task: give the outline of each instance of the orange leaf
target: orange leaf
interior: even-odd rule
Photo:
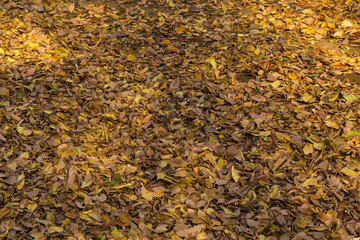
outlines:
[[[142,121],[142,123],[146,123],[147,122],[152,118],[153,114],[150,114],[146,116]]]
[[[183,33],[186,29],[187,28],[183,26],[181,27],[176,28],[176,33],[179,34]]]

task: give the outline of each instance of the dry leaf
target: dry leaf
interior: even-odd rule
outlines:
[[[176,79],[172,81],[169,87],[171,89],[175,89],[179,88],[180,84],[180,79],[178,76]]]

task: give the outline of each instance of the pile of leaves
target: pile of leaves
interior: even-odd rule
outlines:
[[[360,26],[356,23],[360,16],[360,4],[350,0],[292,0],[196,1],[166,0],[118,1],[2,0],[0,7],[0,238],[15,239],[279,239],[349,239],[360,235],[360,122],[358,105],[360,96]]]

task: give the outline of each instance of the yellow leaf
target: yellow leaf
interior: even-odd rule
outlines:
[[[312,95],[311,95],[307,93],[306,93],[302,95],[301,98],[304,102],[307,102],[311,100],[312,99]]]
[[[21,154],[18,158],[18,160],[27,160],[29,157],[29,153],[27,152],[25,152]]]
[[[7,62],[8,60],[11,64],[12,63],[16,62],[16,60],[12,58],[8,57]]]
[[[336,129],[339,129],[339,127],[337,123],[330,121],[324,121],[326,126]]]
[[[220,158],[218,161],[218,164],[222,169],[224,165],[224,161],[223,158]]]
[[[329,22],[328,24],[327,22],[327,26],[330,28],[335,28],[335,24],[331,22]]]
[[[66,227],[68,225],[70,225],[68,224],[72,221],[71,220],[70,218],[66,218],[62,223],[61,227]]]
[[[2,55],[6,53],[4,51],[0,46],[0,54],[2,54]]]
[[[129,187],[133,185],[135,183],[133,182],[129,182],[131,183],[127,183],[125,184],[112,186],[113,189],[119,189]]]
[[[359,176],[359,173],[354,171],[354,170],[351,169],[347,167],[343,167],[345,168],[341,169],[341,172],[348,176]]]
[[[135,56],[134,55],[130,55],[127,57],[127,61],[134,61],[135,60]]]
[[[316,178],[312,177],[307,179],[306,179],[302,185],[303,187],[314,186],[318,185],[318,182]]]
[[[9,90],[5,88],[0,88],[0,95],[7,96],[11,95],[10,94]]]
[[[143,185],[141,188],[141,194],[143,198],[149,201],[152,201],[153,199],[152,193],[147,190]]]
[[[87,215],[88,214],[83,213],[79,213],[79,217],[84,220],[89,222],[92,221],[94,220]]]
[[[205,61],[211,64],[214,69],[218,68],[217,67],[217,64],[215,58],[213,57],[208,57]]]
[[[117,228],[112,226],[111,229],[112,229],[111,232],[111,236],[115,239],[122,239],[123,235]]]
[[[24,131],[24,127],[19,127],[21,126],[17,127],[17,129],[18,133],[22,135]]]
[[[238,182],[240,178],[239,171],[234,168],[236,167],[232,166],[232,177],[235,182]]]
[[[61,227],[53,226],[49,227],[47,228],[49,229],[47,229],[49,233],[60,233],[64,231],[65,230]]]
[[[272,83],[271,82],[271,86],[275,89],[277,89],[281,84],[282,83],[278,80],[276,81]]]
[[[304,146],[303,151],[305,155],[312,154],[313,152],[313,145],[308,143]]]
[[[7,167],[14,171],[15,171],[17,167],[17,163],[16,162],[12,162],[8,164]]]
[[[209,239],[209,235],[208,237],[207,233],[203,232],[200,232],[200,233],[196,235],[196,240],[200,240]]]
[[[37,49],[38,49],[40,45],[37,43],[29,43],[28,45],[30,48],[30,50]]]
[[[153,231],[156,233],[162,233],[167,231],[169,229],[166,228],[166,224],[160,224],[160,225],[156,227]]]
[[[322,142],[320,143],[316,143],[315,141],[314,146],[314,148],[318,150],[322,150],[324,148],[324,144]]]
[[[333,35],[333,37],[342,37],[344,35],[344,31],[343,30],[340,30],[336,31]]]
[[[38,204],[34,202],[30,202],[27,207],[30,212],[32,212],[37,208]]]
[[[202,157],[206,155],[208,153],[205,151],[201,153],[193,157],[192,156],[192,160],[195,160]]]
[[[186,27],[182,26],[183,27],[179,27],[176,29],[176,33],[179,34],[183,33],[186,29]]]
[[[253,52],[255,51],[255,47],[251,45],[247,47],[247,50]]]
[[[255,55],[259,55],[260,53],[260,49],[256,48],[254,52]]]
[[[280,196],[279,186],[277,185],[273,185],[271,188],[270,198],[275,199],[279,199],[281,195]]]
[[[328,95],[329,101],[334,101],[338,98],[339,94],[338,92],[335,92],[331,93]]]
[[[19,190],[22,189],[25,183],[25,177],[17,186],[16,188]]]
[[[353,25],[350,21],[346,20],[344,20],[341,24],[341,26],[345,28],[348,27],[352,27]]]
[[[287,135],[279,132],[275,132],[275,136],[280,140],[286,142],[292,142],[292,139]]]
[[[312,15],[315,13],[310,9],[305,9],[301,12],[307,15]]]
[[[289,72],[291,73],[288,73],[288,77],[292,80],[296,80],[297,78],[297,76],[293,73]]]

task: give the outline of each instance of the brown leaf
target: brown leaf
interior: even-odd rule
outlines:
[[[68,179],[67,184],[70,186],[75,184],[77,170],[76,169],[73,165],[69,170],[68,175]]]
[[[260,223],[258,221],[250,219],[246,219],[247,223],[248,226],[252,227],[256,227],[256,228],[260,226]]]
[[[187,164],[187,162],[179,158],[175,158],[173,159],[172,159],[168,162],[174,167],[185,167]]]
[[[169,87],[171,89],[175,89],[179,88],[180,84],[180,79],[178,76],[176,79],[172,81]]]

